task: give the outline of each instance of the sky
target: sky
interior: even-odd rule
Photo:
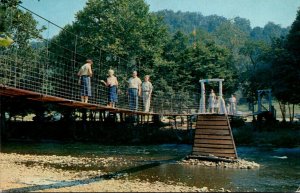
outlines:
[[[249,19],[251,23],[251,27],[255,27],[257,26],[262,27],[270,21],[285,27],[290,26],[295,19],[297,11],[300,6],[300,0],[144,0],[150,7],[150,11],[156,11],[166,9],[177,11],[182,11],[197,12],[201,13],[205,16],[214,14],[231,19],[238,16],[244,18]],[[87,0],[23,0],[23,6],[44,17],[45,18],[62,27],[67,24],[71,24],[75,19],[75,14],[84,7]],[[50,30],[43,36],[52,36],[58,33],[59,29],[45,22],[39,22],[43,25],[49,26]]]

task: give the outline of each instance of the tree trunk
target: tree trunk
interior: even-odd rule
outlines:
[[[293,104],[292,113],[292,121],[294,121],[295,109],[295,104]]]
[[[290,122],[293,122],[294,120],[294,104],[292,104],[292,108],[290,107],[290,103],[288,106],[289,110],[289,114]]]
[[[286,106],[283,102],[282,104],[279,100],[279,106],[281,111],[282,117],[282,121],[285,122],[286,122]]]

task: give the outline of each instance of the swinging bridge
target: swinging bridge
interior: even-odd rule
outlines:
[[[44,32],[42,37],[37,35],[27,41],[31,46],[20,49],[24,43],[24,39],[28,36],[27,32],[19,28],[13,39],[14,41],[12,45],[8,47],[0,47],[0,96],[17,97],[35,101],[54,103],[75,108],[82,108],[94,110],[106,110],[111,112],[120,113],[144,115],[155,115],[174,116],[195,115],[199,113],[204,114],[206,113],[202,106],[201,100],[203,100],[204,94],[188,92],[182,93],[177,92],[168,93],[156,92],[155,86],[151,99],[151,105],[150,112],[143,112],[142,97],[139,97],[138,108],[133,111],[129,109],[128,95],[126,95],[127,87],[127,82],[133,70],[139,71],[143,67],[139,62],[129,61],[115,54],[108,52],[89,41],[60,27],[54,23],[20,5],[19,7],[35,16],[44,27],[46,26],[47,32]],[[92,58],[94,62],[92,67],[93,75],[91,82],[92,97],[89,97],[88,103],[81,102],[80,95],[80,85],[78,85],[78,78],[77,73],[80,68],[88,58]],[[106,79],[108,69],[114,70],[119,82],[118,102],[114,108],[107,106],[108,100],[108,90],[106,86],[101,84],[101,80]],[[73,37],[70,41],[72,45],[67,47],[57,42],[55,37],[51,39],[49,32],[53,28],[59,28],[61,32],[69,35],[68,38]],[[90,46],[92,50],[89,57],[80,52],[84,46]],[[222,85],[220,85],[220,96],[222,99]],[[221,109],[220,114],[226,114],[226,111]],[[205,81],[208,82],[213,80],[211,79]]]
[[[48,20],[21,6],[19,7],[30,12],[44,22],[48,30],[52,27],[57,27],[61,29],[63,33],[67,33],[75,38],[73,40],[73,48],[67,47],[58,43],[53,38],[51,41],[48,33],[48,37],[36,37],[30,40],[32,47],[25,49],[20,49],[20,44],[23,39],[27,35],[25,31],[20,31],[15,35],[13,44],[9,47],[0,49],[0,96],[15,98],[20,98],[33,101],[57,104],[76,109],[87,109],[95,111],[104,111],[112,113],[118,113],[123,116],[137,115],[146,116],[185,116],[189,117],[193,116],[197,116],[197,120],[193,150],[192,156],[214,156],[237,159],[237,154],[233,138],[223,97],[222,86],[223,79],[208,79],[200,80],[201,88],[201,93],[167,93],[155,92],[155,86],[151,99],[151,105],[150,112],[143,112],[142,97],[139,97],[138,108],[134,111],[129,109],[129,105],[128,96],[126,95],[127,85],[126,81],[133,70],[139,71],[140,65],[127,60],[115,54],[109,53],[77,35],[67,31]],[[92,97],[89,97],[88,103],[81,102],[77,73],[84,60],[90,57],[81,54],[82,46],[91,46],[93,51],[91,55],[96,57],[91,57],[94,62],[92,67],[93,71],[93,76],[91,79]],[[106,77],[107,70],[111,68],[114,69],[119,81],[119,85],[118,101],[115,107],[107,107],[108,88],[99,82]],[[211,114],[206,112],[206,97],[204,83],[219,82],[219,110],[218,114]]]

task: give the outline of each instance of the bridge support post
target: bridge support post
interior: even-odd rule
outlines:
[[[201,95],[200,102],[199,113],[204,113],[206,112],[206,108],[205,103],[206,102],[205,99],[205,87],[204,82],[200,82],[201,86]]]
[[[222,87],[222,80],[220,80],[219,83],[219,114],[227,114],[227,112],[225,102],[223,98]]]
[[[204,114],[206,113],[205,100],[205,85],[203,85],[207,82],[219,82],[219,114],[227,114],[227,112],[225,102],[223,98],[222,87],[222,81],[224,81],[224,79],[204,79],[199,81],[201,85],[201,94],[200,103],[199,112],[200,114]]]
[[[261,91],[258,91],[258,103],[257,101],[258,105],[258,111],[260,114],[261,110]]]

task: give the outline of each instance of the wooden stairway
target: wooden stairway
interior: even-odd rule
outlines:
[[[209,114],[205,115],[198,115],[197,120],[195,131],[194,142],[193,149],[191,157],[207,158],[211,158],[216,159],[216,158],[227,159],[233,160],[238,158],[234,141],[229,121],[227,115],[222,115]]]

